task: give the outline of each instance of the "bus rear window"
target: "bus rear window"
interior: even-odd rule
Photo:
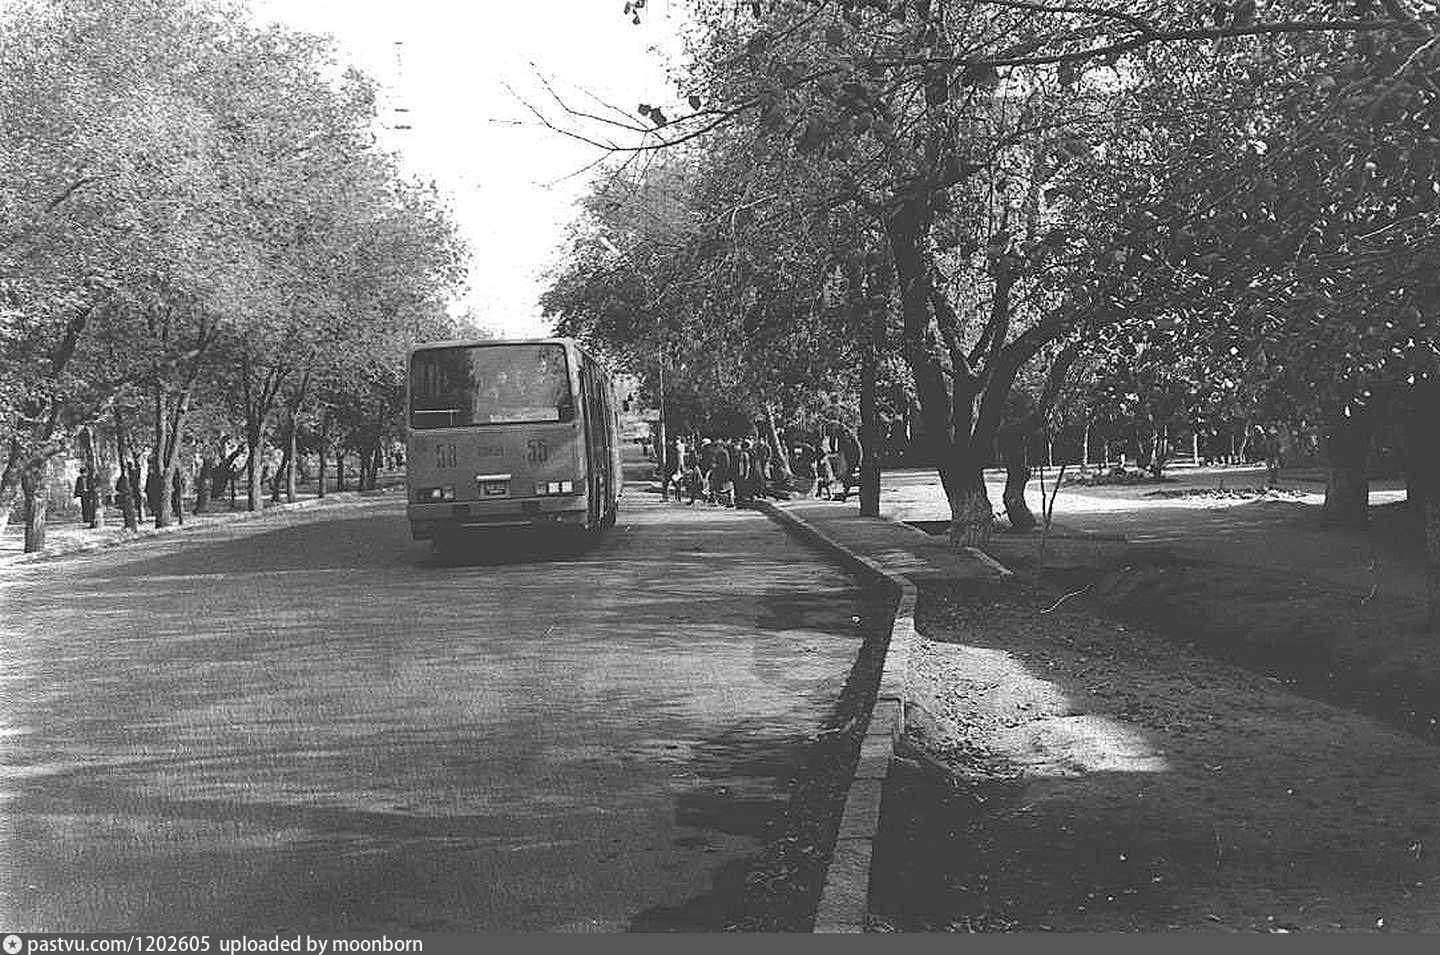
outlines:
[[[410,423],[413,428],[422,429],[475,425],[572,421],[575,415],[564,346],[552,344],[505,344],[426,349],[413,353],[410,370]]]

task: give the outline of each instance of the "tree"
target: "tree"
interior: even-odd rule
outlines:
[[[77,428],[144,396],[153,428],[152,449],[165,479],[155,521],[166,524],[192,400],[232,390],[243,393],[252,506],[258,506],[259,451],[278,395],[288,398],[294,420],[317,374],[345,361],[345,350],[411,332],[433,318],[462,280],[463,250],[434,192],[404,182],[373,142],[373,83],[353,70],[337,80],[328,41],[275,28],[255,32],[228,5],[200,0],[41,0],[4,12],[0,28],[7,69],[0,78],[0,213],[0,325],[4,460],[0,480],[0,512],[7,513],[18,486],[30,502],[26,547],[41,546],[44,464],[63,451]],[[389,260],[359,254],[383,246]]]

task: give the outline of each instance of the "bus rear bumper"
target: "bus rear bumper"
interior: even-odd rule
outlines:
[[[582,495],[559,499],[539,499],[433,504],[407,504],[407,517],[410,521],[412,540],[432,540],[448,535],[507,528],[572,528],[585,526],[588,511],[586,498]]]

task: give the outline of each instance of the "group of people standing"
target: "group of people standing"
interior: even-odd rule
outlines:
[[[150,454],[146,474],[142,482],[138,461],[122,461],[114,485],[114,501],[118,506],[128,496],[134,503],[137,519],[142,520],[159,513],[166,485],[156,457]],[[98,505],[101,499],[100,486],[87,466],[82,465],[73,487],[73,496],[80,501],[83,522],[92,525],[96,522]],[[185,468],[177,468],[171,490],[171,514],[183,522],[183,511],[181,503],[185,488]]]
[[[781,467],[774,449],[763,440],[701,437],[697,442],[678,437],[668,443],[662,460],[661,500],[685,498],[689,505],[699,500],[724,506],[749,506],[756,498],[775,497],[770,489],[792,474],[798,483],[786,482],[787,491],[800,488],[820,499],[844,501],[859,481],[860,446],[852,432],[838,424],[824,428],[817,443],[800,442],[790,451],[788,467]]]
[[[768,444],[751,439],[701,438],[697,444],[678,436],[667,445],[663,458],[661,492],[662,500],[668,500],[672,493],[677,504],[684,493],[690,506],[697,500],[728,507],[747,507],[756,499],[770,496],[769,485],[773,477],[773,453]]]

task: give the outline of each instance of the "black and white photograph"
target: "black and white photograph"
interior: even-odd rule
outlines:
[[[1415,934],[1440,930],[1440,10],[1435,0],[326,0],[0,0],[0,933],[5,953],[467,952],[494,934]]]

